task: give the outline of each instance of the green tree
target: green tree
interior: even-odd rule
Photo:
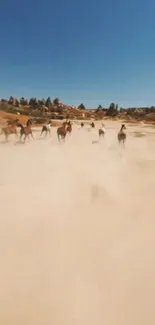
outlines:
[[[34,100],[35,99],[31,98],[29,100],[29,106],[33,106]]]
[[[16,107],[19,107],[19,100],[16,98],[15,97],[14,103]]]
[[[151,112],[155,112],[155,107],[153,106],[151,106],[149,110]],[[147,109],[146,108],[146,110],[147,110]]]
[[[51,99],[52,98],[48,97],[45,103],[46,107],[48,107],[50,109],[52,104]]]
[[[111,103],[106,113],[107,116],[116,116],[118,113],[118,109],[117,109],[115,104],[113,103]]]
[[[82,103],[77,107],[81,110],[85,110],[85,107],[83,103]]]
[[[24,106],[28,105],[28,100],[23,97],[20,99],[20,105],[23,106]]]
[[[99,105],[97,109],[96,108],[96,113],[102,110],[102,105]]]
[[[7,103],[7,100],[2,98],[1,101],[3,103]]]
[[[10,96],[8,103],[8,104],[12,104],[13,106],[14,100],[13,96]]]
[[[30,98],[29,102],[29,106],[31,106],[33,108],[37,108],[39,106],[39,102],[38,102],[37,98],[33,97],[34,98]]]
[[[59,105],[60,101],[59,98],[55,98],[53,101],[54,106],[55,105]]]
[[[42,100],[38,100],[38,104],[42,106],[44,106],[46,103],[45,99],[40,99]]]

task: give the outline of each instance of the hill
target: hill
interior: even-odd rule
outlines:
[[[35,124],[40,124],[44,123],[48,119],[54,119],[60,121],[66,118],[82,120],[85,119],[89,120],[94,119],[94,120],[111,119],[117,120],[118,119],[126,121],[135,122],[142,121],[150,123],[155,123],[155,107],[126,108],[122,108],[118,109],[118,105],[112,102],[108,108],[104,108],[100,105],[95,109],[90,109],[85,107],[84,104],[80,104],[78,107],[65,104],[57,98],[52,101],[49,96],[46,100],[42,99],[32,98],[28,100],[23,97],[20,99],[10,96],[9,100],[3,99],[0,100],[0,123],[3,124],[8,119],[13,119],[16,114],[22,123],[25,123],[28,117],[33,119]]]

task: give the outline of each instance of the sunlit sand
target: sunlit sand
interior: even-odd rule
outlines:
[[[35,140],[31,140],[24,145],[15,145],[15,140],[13,136],[7,144],[3,143],[3,135],[0,139],[0,220],[0,254],[1,258],[0,273],[0,324],[5,325],[144,325],[155,325],[155,310],[154,306],[155,296],[155,238],[154,234],[155,216],[155,128],[138,126],[127,126],[127,138],[125,149],[118,147],[117,134],[120,128],[120,122],[105,122],[106,134],[103,140],[98,141],[97,129],[91,130],[74,125],[72,134],[63,146],[59,144],[56,134],[56,129],[52,128],[52,137],[44,140],[39,140],[39,132],[34,132]],[[97,122],[98,129],[101,123]]]

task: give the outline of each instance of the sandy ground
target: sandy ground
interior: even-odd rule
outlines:
[[[0,255],[1,259],[0,272],[0,324],[5,325],[112,325],[155,325],[155,282],[154,278],[155,270],[155,201],[154,197],[155,181],[155,129],[148,126],[128,126],[126,148],[119,148],[116,137],[120,124],[106,121],[107,132],[104,140],[99,143],[91,144],[97,139],[96,130],[80,129],[74,125],[73,133],[64,145],[59,145],[56,136],[56,129],[52,128],[52,139],[39,140],[39,132],[35,132],[35,141],[31,140],[25,145],[16,145],[13,137],[7,145],[0,143]]]

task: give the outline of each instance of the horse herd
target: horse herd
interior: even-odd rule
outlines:
[[[6,143],[8,140],[9,135],[14,134],[17,138],[18,136],[17,128],[19,127],[20,129],[20,135],[19,139],[21,142],[23,138],[24,144],[29,135],[34,139],[33,133],[32,130],[32,122],[29,118],[26,124],[26,126],[24,126],[20,123],[18,119],[15,119],[17,120],[7,122],[7,125],[1,129],[1,133],[0,134],[4,134]],[[65,141],[67,134],[71,134],[72,130],[72,123],[67,120],[61,124],[63,125],[57,128],[57,136],[59,141]],[[120,130],[117,135],[118,141],[119,143],[124,145],[126,140],[126,134],[124,130],[126,129],[125,125],[123,123]],[[51,120],[45,125],[43,125],[40,136],[42,136],[43,133],[45,137],[51,134],[52,121]],[[106,131],[103,123],[102,126],[98,131],[98,134],[99,138],[104,137]],[[93,128],[95,128],[95,125],[93,121],[90,125]],[[81,122],[81,123],[81,128],[85,127],[83,122]]]

